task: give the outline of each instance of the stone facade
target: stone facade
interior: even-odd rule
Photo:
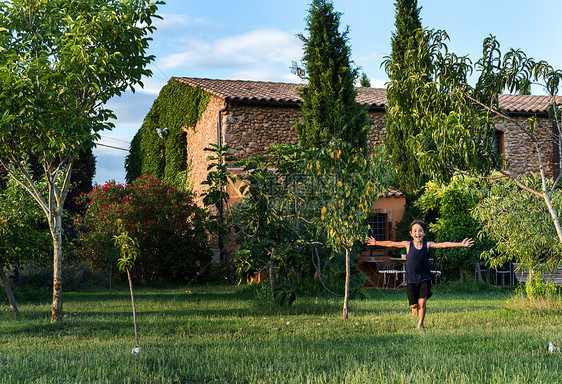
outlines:
[[[497,130],[503,133],[503,150],[509,162],[509,171],[515,174],[525,174],[539,171],[539,163],[536,146],[529,137],[516,123],[502,119],[497,122],[496,126]],[[535,130],[535,134],[538,138],[544,170],[547,177],[553,177],[554,173],[554,151],[555,147],[552,135],[553,123],[546,117],[537,117],[537,126]],[[518,123],[525,126],[528,116],[518,116],[512,118]]]
[[[299,104],[279,106],[229,102],[219,96],[211,95],[207,108],[194,129],[186,129],[188,159],[191,163],[191,182],[197,195],[202,192],[201,182],[207,177],[207,153],[203,149],[211,143],[217,144],[218,127],[220,115],[221,144],[230,146],[230,153],[238,159],[244,159],[254,155],[262,155],[270,145],[281,143],[297,144],[298,138],[294,125],[301,117]],[[535,146],[522,129],[512,122],[500,119],[497,125],[498,132],[502,132],[502,149],[509,161],[509,170],[517,174],[523,174],[538,170],[538,160]],[[544,116],[537,118],[538,125],[535,131],[539,139],[545,171],[550,178],[553,174],[554,147],[551,135],[552,123]],[[380,110],[370,110],[369,117],[372,122],[368,145],[384,142],[386,136],[385,113]],[[528,116],[517,116],[515,120],[524,125]]]
[[[296,106],[281,107],[238,104],[231,104],[225,113],[223,129],[224,135],[224,143],[229,144],[231,154],[238,159],[244,159],[250,156],[257,155],[263,155],[269,146],[280,143],[294,144],[298,144],[298,136],[294,128],[295,124],[301,117],[300,107]]]

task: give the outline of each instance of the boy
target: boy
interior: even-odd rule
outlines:
[[[471,247],[474,243],[473,239],[466,238],[461,242],[445,242],[439,243],[422,241],[427,231],[427,226],[422,220],[414,220],[410,225],[410,234],[413,240],[397,242],[391,241],[376,241],[372,236],[367,239],[367,245],[387,247],[406,248],[407,253],[406,264],[406,273],[407,293],[410,307],[414,316],[419,316],[418,329],[422,329],[426,312],[426,301],[432,296],[431,287],[432,276],[429,266],[429,248],[436,248],[461,247]]]

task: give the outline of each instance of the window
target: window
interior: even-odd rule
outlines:
[[[378,213],[380,214],[375,214],[371,215],[368,219],[369,231],[369,235],[375,238],[376,240],[383,241],[387,239],[387,214],[382,214]]]
[[[504,132],[497,130],[495,132],[494,141],[494,145],[495,149],[498,154],[503,154],[504,152]]]

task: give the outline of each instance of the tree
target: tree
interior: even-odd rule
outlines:
[[[147,0],[109,0],[101,2],[96,0],[71,1],[65,0],[13,0],[0,2],[0,106],[3,112],[0,121],[0,158],[4,165],[7,161],[22,173],[12,175],[35,199],[47,217],[53,243],[53,297],[51,321],[56,322],[62,319],[62,240],[61,225],[65,200],[69,189],[73,165],[78,153],[92,146],[100,131],[112,127],[111,118],[115,118],[114,114],[103,106],[111,97],[120,95],[128,88],[134,90],[135,85],[142,85],[141,78],[152,73],[145,67],[155,58],[145,54],[150,40],[148,36],[155,28],[152,23],[159,2],[151,3]],[[48,183],[48,192],[43,195],[25,166],[31,155],[36,156]]]
[[[482,225],[471,213],[480,200],[480,195],[478,191],[483,187],[478,179],[457,175],[446,185],[433,182],[429,182],[425,185],[423,193],[415,203],[425,214],[435,210],[439,213],[435,222],[428,224],[436,242],[453,241],[461,241],[465,238],[478,238]],[[488,250],[491,245],[489,240],[484,236],[480,236],[480,241],[470,248],[447,248],[435,250],[435,256],[440,268],[449,270],[458,269],[461,282],[469,275],[482,252]]]
[[[360,86],[363,87],[371,87],[371,84],[369,79],[367,75],[363,72],[361,75],[360,80]]]
[[[395,182],[394,187],[403,192],[408,196],[416,193],[429,179],[420,172],[415,152],[406,144],[409,138],[418,134],[420,130],[416,116],[411,111],[411,94],[402,85],[402,80],[410,75],[414,68],[408,64],[407,56],[420,61],[416,69],[421,77],[421,81],[430,81],[426,74],[428,64],[427,57],[419,57],[415,55],[420,44],[420,40],[424,36],[415,32],[423,27],[419,16],[421,9],[417,5],[417,0],[397,0],[395,4],[396,10],[395,24],[396,30],[391,37],[392,52],[385,62],[385,69],[390,79],[390,83],[387,89],[386,130],[386,139],[385,143],[395,170],[394,178]]]
[[[562,243],[552,240],[557,238],[556,230],[543,199],[517,186],[514,180],[507,178],[490,180],[488,188],[483,188],[483,197],[473,211],[473,216],[483,225],[482,235],[488,236],[495,242],[495,246],[488,250],[484,255],[490,262],[492,268],[499,268],[511,260],[516,260],[525,265],[527,270],[540,272],[552,270],[562,257]],[[520,177],[519,181],[536,189],[540,188],[541,180],[537,173]],[[559,213],[562,209],[562,195],[559,189],[554,189],[551,199],[555,211]],[[552,188],[553,180],[547,180],[548,188]]]
[[[556,70],[545,62],[529,58],[520,50],[511,49],[502,56],[499,44],[493,36],[484,39],[483,56],[473,65],[467,56],[460,57],[449,52],[445,43],[449,36],[443,31],[425,31],[426,43],[416,52],[417,56],[427,57],[431,60],[430,71],[432,82],[428,83],[418,75],[403,80],[403,86],[412,93],[412,111],[420,122],[421,132],[411,140],[411,145],[415,148],[422,170],[442,180],[449,180],[453,171],[485,175],[497,170],[502,175],[511,179],[517,187],[537,197],[548,213],[558,242],[562,242],[562,230],[560,226],[559,215],[553,203],[560,177],[550,182],[545,172],[549,159],[544,158],[541,137],[553,139],[555,146],[560,151],[562,147],[561,122],[562,111],[557,96],[562,75],[562,71]],[[525,178],[513,173],[509,168],[509,162],[495,150],[495,120],[507,120],[527,137],[536,157],[538,181],[534,178]],[[515,92],[528,89],[530,83],[542,86],[548,95],[549,105],[549,114],[553,124],[540,125],[534,116],[523,122],[506,114],[498,106],[498,95],[503,91]],[[475,71],[480,72],[476,83],[473,87],[468,82],[468,76]],[[518,247],[516,234],[510,234],[514,248]],[[523,263],[528,264],[528,257],[513,255]],[[497,225],[501,225],[501,215],[496,215]],[[409,64],[416,65],[413,57],[408,57]],[[553,263],[559,262],[561,258],[554,256]],[[560,164],[555,164],[560,175]]]
[[[5,267],[16,266],[23,262],[33,260],[43,260],[48,251],[49,239],[48,230],[45,225],[43,216],[38,206],[26,198],[26,191],[7,176],[7,183],[6,188],[0,191],[0,278],[13,312],[19,317],[19,312],[14,295],[10,288],[9,281],[4,271]],[[45,182],[39,182],[39,188],[45,188]]]
[[[318,198],[324,206],[320,209],[320,216],[315,218],[315,223],[319,231],[325,235],[328,247],[337,252],[343,252],[345,256],[345,286],[343,310],[343,319],[347,319],[350,293],[351,265],[351,251],[353,246],[360,242],[364,242],[367,237],[368,227],[365,223],[372,208],[379,197],[385,194],[392,181],[385,155],[384,147],[374,146],[372,156],[368,157],[363,149],[355,149],[348,143],[340,141],[332,141],[329,146],[318,151],[311,166],[311,171],[323,176]]]
[[[134,266],[134,262],[139,254],[139,249],[136,242],[123,227],[123,223],[118,220],[118,227],[121,233],[113,237],[115,247],[119,249],[119,255],[118,266],[121,271],[126,272],[130,290],[132,306],[134,327],[136,347],[133,350],[134,355],[138,358],[140,354],[140,350],[137,326],[136,309],[135,305],[134,294],[130,270]]]
[[[301,144],[308,148],[319,148],[325,146],[335,137],[351,143],[358,148],[366,148],[369,125],[365,109],[356,102],[357,94],[354,87],[354,83],[358,76],[358,70],[352,67],[350,60],[351,51],[348,45],[348,27],[342,34],[339,30],[341,14],[334,11],[332,3],[328,0],[313,0],[310,6],[307,27],[310,36],[298,35],[304,44],[304,55],[302,60],[305,66],[308,77],[308,85],[299,91],[303,101],[302,107],[303,121],[296,124],[296,128]]]

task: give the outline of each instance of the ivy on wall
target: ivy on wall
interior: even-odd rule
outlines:
[[[181,189],[186,189],[189,166],[187,161],[186,136],[181,127],[194,128],[201,115],[206,109],[209,99],[209,94],[203,90],[172,79],[162,88],[158,97],[154,102],[141,127],[132,140],[129,152],[125,160],[126,180],[129,184],[136,178],[144,174],[150,174]]]

